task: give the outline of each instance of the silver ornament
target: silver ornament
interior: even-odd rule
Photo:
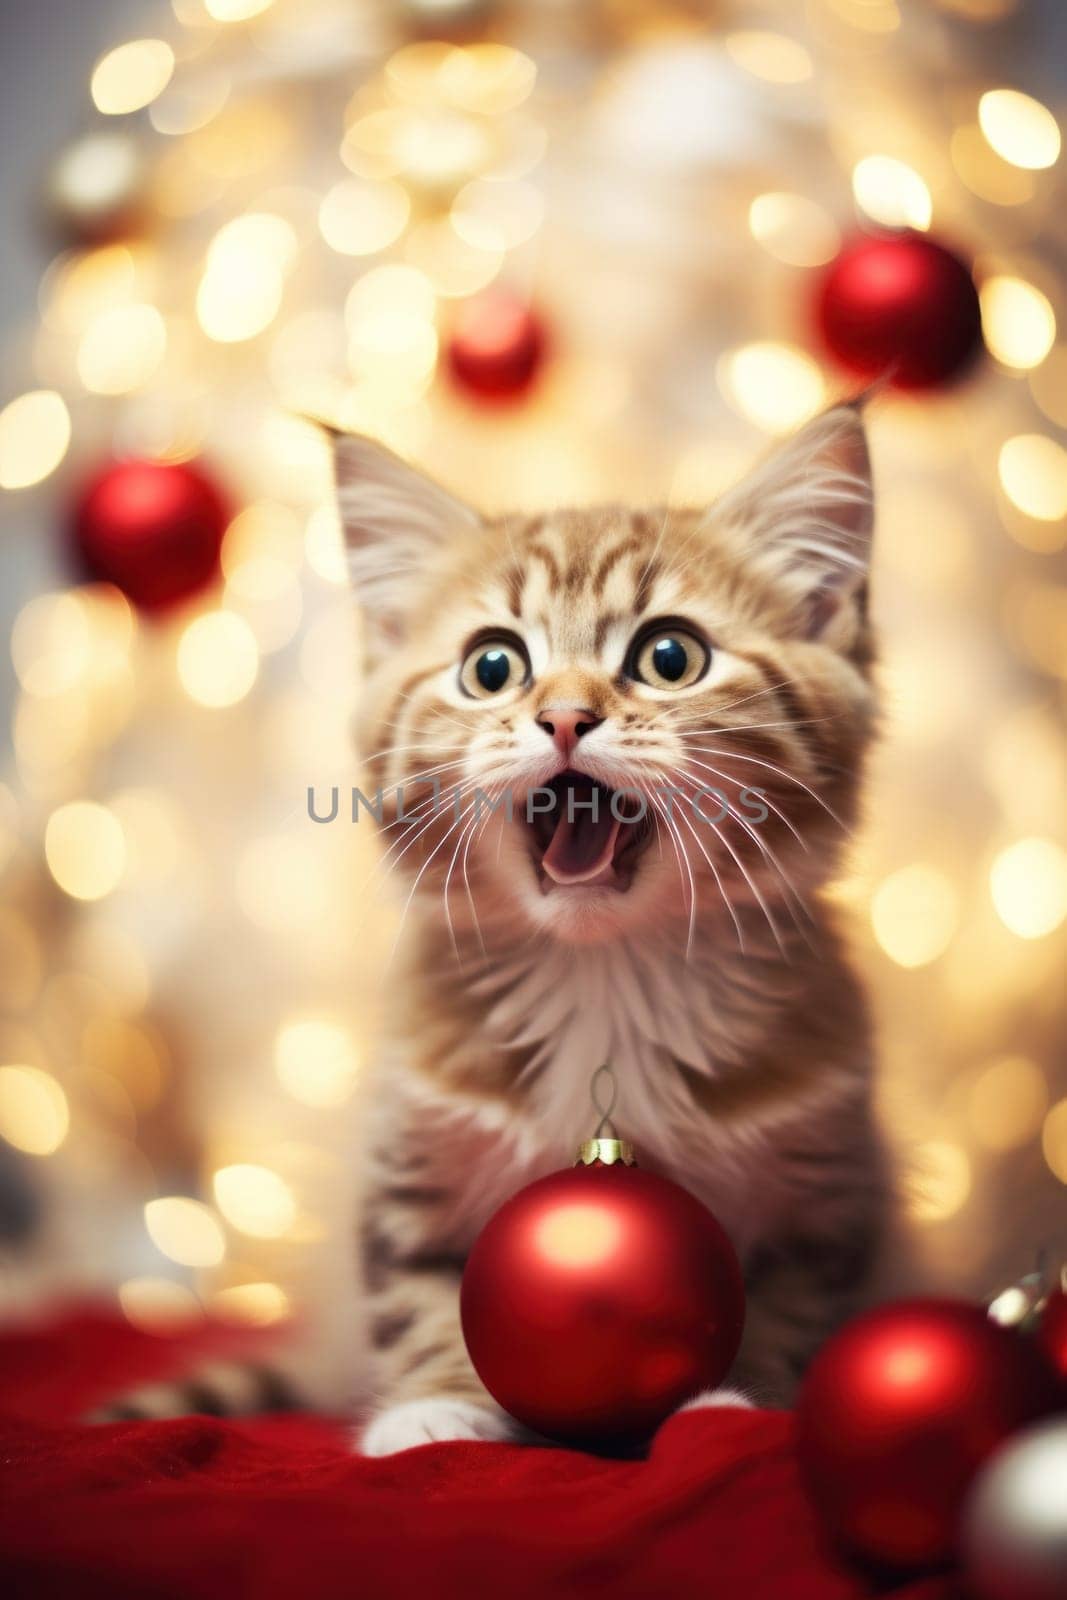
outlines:
[[[1066,1413],[1032,1427],[1008,1441],[985,1468],[969,1498],[964,1517],[962,1544],[965,1569],[977,1600],[1063,1600],[1067,1593],[1067,1417]]]

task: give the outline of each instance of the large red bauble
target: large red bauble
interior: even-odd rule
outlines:
[[[229,517],[227,503],[212,477],[198,463],[170,463],[135,459],[107,463],[86,485],[74,509],[71,536],[76,562],[87,577],[114,583],[140,609],[153,612],[170,608],[190,598],[217,575],[221,545]]]
[[[1040,1352],[1020,1333],[995,1325],[980,1308],[956,1301],[916,1300],[880,1308],[855,1319],[825,1345],[809,1371],[801,1393],[797,1415],[799,1457],[806,1484],[827,1527],[845,1547],[872,1560],[898,1567],[918,1566],[948,1558],[957,1542],[960,1513],[968,1488],[983,1462],[1010,1433],[1052,1408],[1052,1380]]]
[[[491,289],[471,298],[460,306],[447,347],[448,366],[454,382],[464,392],[480,401],[500,403],[518,399],[529,390],[541,367],[545,349],[544,327],[525,301],[502,289]]]
[[[505,1410],[536,1432],[571,1444],[610,1446],[644,1439],[682,1402],[722,1380],[736,1355],[744,1320],[744,1292],[738,1260],[723,1230],[702,1204],[672,1181],[643,1170],[618,1164],[582,1166],[544,1178],[523,1189],[495,1214],[475,1243],[464,1273],[461,1302],[463,1332],[471,1359],[483,1383]]]
[[[961,374],[979,348],[981,328],[978,294],[966,265],[957,255],[923,234],[861,237],[847,244],[825,271],[816,297],[815,316],[820,333],[831,354],[845,369],[867,380],[888,376],[900,388],[925,388],[942,384]]]

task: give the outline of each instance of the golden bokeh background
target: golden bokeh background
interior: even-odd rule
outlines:
[[[951,243],[974,263],[986,349],[970,377],[946,391],[879,400],[871,421],[880,507],[874,602],[882,632],[885,723],[862,826],[835,894],[849,910],[879,1019],[883,1111],[902,1156],[923,1274],[944,1289],[984,1295],[1067,1248],[1067,757],[1062,730],[1067,654],[1067,295],[1062,167],[1063,77],[1048,78],[1062,32],[1048,8],[1011,0],[807,0],[806,4],[409,0],[175,0],[156,36],[120,39],[85,71],[84,134],[61,151],[38,187],[49,238],[35,311],[8,341],[0,418],[0,510],[16,538],[54,543],[54,581],[19,606],[9,641],[17,685],[0,807],[0,1151],[5,1193],[37,1196],[41,1215],[7,1251],[0,1288],[12,1305],[101,1288],[142,1326],[218,1316],[266,1323],[286,1314],[342,1202],[391,917],[368,827],[312,826],[305,790],[357,781],[348,732],[358,687],[356,631],[322,441],[303,413],[375,433],[490,508],[618,498],[689,503],[714,496],[764,447],[848,387],[814,341],[810,304],[819,271],[858,229],[905,226]],[[72,584],[61,563],[68,507],[78,479],[111,453],[206,462],[234,499],[217,588],[167,620],[144,620],[115,589]],[[513,406],[481,406],[450,382],[443,352],[471,297],[500,282],[532,302],[550,333],[549,360],[531,393]]]

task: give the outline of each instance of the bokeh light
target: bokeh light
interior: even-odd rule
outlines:
[[[62,1087],[49,1073],[35,1066],[17,1064],[0,1066],[0,1137],[22,1152],[36,1156],[50,1156],[60,1147],[67,1135],[70,1121],[68,1101]]]
[[[839,230],[828,212],[815,202],[805,196],[784,191],[769,191],[756,197],[750,205],[748,220],[751,234],[775,259],[800,267],[813,267],[832,260],[840,244]]]
[[[217,1291],[210,1297],[209,1306],[212,1316],[224,1322],[253,1327],[268,1326],[282,1320],[291,1312],[290,1298],[278,1284],[268,1281],[254,1281],[235,1285]]]
[[[1052,348],[1056,335],[1056,318],[1049,300],[1039,289],[1020,278],[997,275],[981,285],[980,295],[983,333],[989,351],[1004,364],[1018,370],[1025,370],[1039,366]]]
[[[112,892],[121,880],[126,864],[126,846],[121,824],[111,811],[99,803],[81,800],[66,803],[51,814],[46,825],[44,843],[46,860],[54,880],[65,893],[79,900],[97,900]]]
[[[324,196],[319,211],[319,227],[326,242],[339,253],[360,256],[374,254],[392,244],[404,230],[410,215],[410,203],[407,193],[399,183],[387,181],[374,181],[351,177],[333,186]]]
[[[113,308],[100,314],[85,331],[78,348],[77,363],[78,374],[85,387],[92,392],[107,395],[118,395],[142,387],[155,375],[166,353],[167,339],[166,325],[159,311],[149,304],[133,304]]]
[[[145,1223],[150,1238],[163,1255],[181,1265],[196,1268],[209,1268],[219,1264],[225,1255],[225,1238],[220,1224],[209,1208],[200,1202],[184,1196],[170,1196],[149,1201],[144,1208]]]
[[[275,1069],[280,1082],[293,1098],[309,1106],[326,1109],[342,1105],[351,1095],[359,1071],[359,1059],[350,1030],[341,1024],[325,1019],[310,1018],[295,1020],[284,1025],[277,1035],[274,1052]]]
[[[1049,1111],[1044,1121],[1042,1132],[1042,1146],[1045,1159],[1050,1170],[1061,1183],[1067,1184],[1067,1097],[1057,1102]]]
[[[1024,939],[1037,939],[1047,936],[1062,924],[1067,916],[1067,851],[1050,839],[1032,837],[1019,840],[998,854],[990,870],[990,890],[997,915],[1011,932]]]
[[[259,650],[254,632],[247,621],[229,610],[203,613],[187,625],[179,641],[176,662],[178,674],[182,687],[192,700],[203,706],[214,709],[231,707],[245,697],[255,684],[259,667]]]
[[[970,1086],[967,1109],[970,1126],[977,1141],[988,1150],[1008,1151],[1023,1145],[1039,1132],[1048,1099],[1047,1085],[1040,1067],[1027,1057],[1012,1055],[992,1061],[983,1067]]]
[[[819,365],[804,352],[792,346],[770,342],[757,342],[742,347],[723,357],[719,368],[720,383],[727,396],[744,416],[768,433],[778,435],[787,433],[813,416],[824,402],[825,386]]]
[[[120,1308],[130,1325],[146,1333],[168,1336],[188,1331],[203,1321],[203,1309],[195,1293],[185,1285],[162,1276],[142,1275],[123,1282],[117,1291]]]
[[[8,490],[21,489],[36,484],[50,475],[64,458],[71,438],[71,419],[62,397],[55,390],[34,390],[19,396],[8,403],[0,412],[0,488]]]
[[[999,452],[998,468],[1001,485],[1006,495],[1019,510],[1038,520],[1055,521],[1067,516],[1067,451],[1056,441],[1044,435],[1024,434],[1007,439]]]
[[[980,99],[978,109],[979,126],[992,148],[1007,161],[1021,168],[1039,170],[1052,166],[1058,158],[1061,146],[1060,130],[1054,116],[1041,102],[1019,91],[1005,88],[988,91]]]
[[[858,162],[853,171],[852,188],[857,205],[872,219],[888,227],[897,228],[907,227],[922,231],[929,228],[932,217],[932,199],[926,183],[915,170],[902,161],[883,155],[872,155]]]
[[[208,250],[204,273],[198,288],[196,300],[197,317],[204,332],[219,343],[237,343],[253,338],[271,324],[281,307],[286,275],[294,264],[299,247],[293,227],[282,217],[268,213],[250,213],[233,220],[217,232]]]
[[[175,59],[171,47],[161,40],[146,38],[129,42],[114,49],[101,58],[93,69],[90,90],[94,104],[103,114],[118,115],[131,113],[147,105],[160,94],[169,82],[174,71]]]
[[[296,1213],[295,1202],[290,1188],[276,1172],[258,1164],[236,1164],[217,1170],[213,1180],[213,1190],[220,1212],[237,1230],[258,1238],[273,1238],[285,1234],[292,1226]]]
[[[800,42],[782,34],[761,30],[739,30],[728,34],[724,41],[726,51],[738,65],[751,74],[770,83],[787,85],[803,82],[813,75],[813,65],[810,55]]]
[[[914,863],[893,873],[878,886],[871,901],[871,923],[878,945],[897,965],[909,969],[925,966],[936,960],[946,949],[955,931],[958,913],[955,893],[951,880],[939,869],[924,863]]]

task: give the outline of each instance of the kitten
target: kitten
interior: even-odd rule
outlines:
[[[372,790],[381,788],[385,848],[406,902],[389,1021],[364,1119],[361,1274],[378,1403],[357,1444],[368,1454],[386,1454],[438,1438],[506,1438],[515,1428],[482,1388],[465,1354],[457,1295],[466,1251],[496,1207],[523,1185],[572,1161],[576,1142],[591,1130],[590,1078],[602,1061],[614,1069],[619,1131],[636,1142],[642,1164],[670,1175],[710,1206],[742,1257],[749,1300],[744,1342],[725,1398],[787,1404],[808,1357],[863,1292],[889,1209],[888,1164],[871,1111],[872,1052],[865,1005],[819,891],[834,871],[856,804],[875,712],[866,582],[873,513],[869,462],[860,405],[839,406],[815,420],[709,510],[569,510],[529,517],[484,517],[368,439],[340,434],[333,440],[339,500],[365,631],[368,670],[359,733]]]

